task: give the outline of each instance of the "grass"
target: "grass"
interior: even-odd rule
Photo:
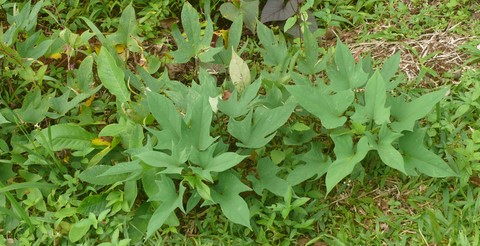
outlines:
[[[68,239],[72,226],[80,221],[91,219],[93,222],[86,237],[76,243],[83,243],[84,246],[108,242],[106,245],[129,245],[121,239],[140,237],[139,245],[478,245],[480,240],[480,182],[478,182],[480,138],[476,133],[480,127],[476,116],[480,113],[478,100],[467,100],[476,96],[480,84],[479,52],[474,49],[480,42],[477,36],[480,33],[480,5],[476,1],[460,0],[372,1],[371,5],[360,6],[363,1],[357,1],[357,6],[349,1],[326,1],[314,4],[313,10],[327,17],[319,19],[320,33],[326,33],[318,38],[326,51],[333,46],[338,38],[349,45],[356,58],[370,54],[374,61],[380,62],[399,51],[401,52],[400,71],[408,82],[401,90],[414,91],[419,88],[438,88],[441,85],[452,85],[446,100],[437,106],[436,110],[420,123],[428,127],[429,145],[461,176],[459,178],[408,177],[387,167],[371,162],[365,167],[357,167],[350,177],[341,182],[331,194],[325,194],[324,178],[307,181],[293,188],[297,196],[292,201],[262,193],[260,196],[251,192],[241,193],[249,205],[252,223],[252,230],[230,222],[216,206],[196,206],[191,214],[177,213],[178,221],[170,217],[169,223],[142,242],[142,237],[127,229],[139,217],[134,210],[125,209],[127,203],[140,210],[140,200],[147,200],[139,185],[140,198],[128,201],[127,186],[119,183],[109,187],[84,182],[79,177],[80,171],[91,156],[73,150],[54,151],[32,146],[40,129],[61,122],[75,122],[97,133],[108,124],[115,123],[116,117],[126,112],[116,112],[115,99],[105,90],[85,98],[92,106],[82,106],[69,111],[67,116],[58,120],[44,120],[37,125],[19,121],[17,126],[2,127],[0,134],[5,139],[0,141],[0,243],[5,245],[53,244],[53,245],[72,245]],[[161,66],[153,75],[156,79],[164,69],[179,80],[191,81],[197,75],[184,72],[192,69],[192,62],[185,65],[170,64],[169,51],[175,48],[168,29],[171,23],[178,22],[179,9],[144,2],[133,5],[143,21],[138,28],[143,31],[141,43],[149,56],[157,56]],[[73,77],[69,59],[83,56],[69,56],[64,52],[61,60],[42,58],[32,66],[36,72],[45,64],[48,66],[47,77],[38,83],[19,84],[16,80],[28,78],[29,74],[22,74],[19,69],[4,70],[1,75],[9,86],[0,90],[2,92],[1,116],[15,115],[21,112],[24,96],[37,88],[45,95],[61,89]],[[38,29],[50,34],[61,30],[60,25],[78,31],[87,27],[80,21],[79,16],[91,18],[103,32],[113,32],[121,16],[116,12],[129,4],[126,1],[116,1],[108,8],[98,1],[74,6],[79,11],[75,12],[55,1],[40,13]],[[263,65],[257,63],[255,36],[250,34],[243,39],[250,66],[261,72]],[[125,160],[127,155],[116,147],[105,159],[114,164]],[[144,57],[135,54],[123,60],[135,72]],[[3,56],[0,60],[6,68],[21,62],[12,54],[9,60]],[[95,207],[87,202],[87,197],[97,196],[108,201]],[[142,101],[130,111],[139,112],[138,123],[149,119],[142,116]],[[305,197],[309,199],[300,206],[292,206],[286,216],[284,209]],[[0,11],[0,17],[6,16],[11,6],[3,2],[6,10]],[[151,216],[153,203],[145,208],[144,216]],[[284,150],[280,141],[269,147]],[[341,18],[326,19],[331,15],[347,19],[350,23],[342,22]],[[83,47],[76,50],[78,54],[87,54]],[[285,151],[285,159],[290,160],[292,153]],[[45,158],[43,165],[31,161]],[[462,112],[458,112],[461,105],[469,106]],[[46,187],[31,187],[39,182]],[[49,21],[51,16],[58,16],[55,22]],[[53,160],[55,168],[45,164]],[[261,154],[270,151],[265,149],[257,151]],[[32,105],[41,99],[31,99]],[[71,209],[83,208],[83,213]],[[98,148],[92,151],[96,154],[102,150]],[[134,226],[147,227],[140,222]],[[1,23],[5,30],[9,23]],[[170,1],[180,6],[181,1]],[[100,220],[100,214],[109,214]],[[135,88],[135,81],[128,85]],[[52,185],[58,188],[52,189],[46,186]],[[0,54],[5,54],[5,50],[0,50]]]

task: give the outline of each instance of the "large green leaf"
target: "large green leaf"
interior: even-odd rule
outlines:
[[[151,209],[151,203],[147,202],[143,202],[134,212],[134,217],[129,221],[128,228],[128,237],[132,240],[132,244],[141,244],[144,238],[145,233],[147,229],[149,218],[151,218],[153,214],[152,210]]]
[[[259,107],[254,110],[250,111],[242,121],[238,121],[232,118],[230,118],[228,126],[228,132],[242,142],[236,144],[239,146],[249,148],[259,148],[267,144],[275,135],[275,131],[283,125],[287,121],[296,105],[294,103],[290,103],[273,109],[268,109]]]
[[[298,69],[301,73],[313,75],[318,73],[325,68],[325,62],[328,59],[319,59],[319,49],[317,40],[311,31],[306,28],[303,34],[304,46],[303,52],[303,56],[298,59],[297,63]]]
[[[287,179],[288,183],[293,186],[301,183],[315,176],[320,177],[324,175],[328,171],[331,161],[329,157],[323,155],[321,145],[317,143],[314,143],[308,152],[296,156],[296,160],[297,159],[305,163],[295,166],[293,170],[288,174]]]
[[[191,46],[199,46],[201,39],[201,28],[199,20],[199,15],[197,11],[195,9],[189,2],[185,2],[185,3],[182,8],[181,14],[182,26],[187,37],[187,41],[193,45]]]
[[[157,121],[159,123],[163,133],[162,132],[161,142],[159,144],[166,145],[166,149],[167,148],[171,147],[171,143],[179,143],[181,136],[181,128],[182,120],[174,105],[171,100],[162,95],[158,93],[152,92],[148,92],[147,95],[148,106],[152,114]]]
[[[18,52],[24,59],[28,59],[35,60],[39,58],[45,54],[50,47],[54,40],[50,39],[49,39],[42,41],[39,40],[41,32],[42,31],[38,31],[27,38],[25,41],[16,43],[16,47],[18,51]]]
[[[35,124],[38,123],[44,119],[50,106],[50,102],[51,96],[46,95],[42,96],[41,91],[37,86],[33,91],[27,92],[22,103],[22,107],[13,110],[18,116],[22,121]]]
[[[131,3],[123,10],[119,21],[118,30],[114,33],[108,36],[107,38],[112,41],[113,44],[122,44],[126,46],[130,46],[129,48],[133,47],[138,49],[134,36],[136,36],[137,30],[137,22],[134,9]],[[135,49],[136,52],[141,51]]]
[[[216,140],[210,136],[210,128],[213,115],[213,112],[208,101],[208,97],[204,95],[203,96],[199,96],[188,104],[187,113],[184,119],[185,121],[185,129],[182,133],[182,143],[186,144],[186,146],[192,146],[200,150],[205,150]]]
[[[247,157],[233,152],[225,152],[215,155],[214,153],[218,144],[214,144],[204,151],[193,150],[190,159],[193,163],[199,166],[208,173],[205,178],[211,182],[213,182],[213,180],[209,173],[214,172],[219,173],[227,170],[238,164]]]
[[[405,168],[408,174],[413,175],[417,175],[416,170],[432,177],[441,177],[458,176],[449,166],[444,160],[434,153],[428,150],[424,145],[424,138],[426,129],[420,129],[416,128],[413,132],[405,132],[404,136],[400,138],[399,142],[400,148],[403,153],[405,165]]]
[[[184,38],[176,25],[173,25],[171,33],[174,38],[176,43],[179,48],[175,51],[171,52],[174,58],[174,62],[177,63],[185,63],[195,56],[195,51],[194,46],[190,45]]]
[[[383,163],[404,173],[407,174],[405,170],[405,165],[403,157],[399,151],[393,146],[394,141],[398,140],[403,134],[391,131],[385,123],[381,128],[377,137],[368,132],[366,134],[369,138],[369,142],[372,147],[377,151]]]
[[[87,131],[78,125],[68,124],[57,124],[42,130],[36,137],[37,141],[42,145],[49,148],[54,151],[59,151],[65,149],[83,150],[91,146],[91,140],[95,138],[95,135]]]
[[[391,125],[392,129],[398,132],[401,132],[405,130],[412,131],[416,121],[426,116],[433,108],[445,95],[449,88],[444,88],[433,92],[429,93],[413,100],[411,102],[407,102],[403,96],[395,97],[390,97],[387,101],[391,107],[391,116],[393,116],[394,120]]]
[[[373,120],[377,125],[382,125],[382,124],[390,122],[389,118],[390,116],[390,108],[385,106],[387,96],[385,88],[385,83],[382,77],[378,71],[368,80],[365,90],[365,106],[357,104],[355,106],[356,112],[352,115],[352,120],[363,123],[369,122]]]
[[[394,89],[394,86],[396,86],[396,83],[391,83],[389,82],[390,80],[395,74],[398,70],[401,56],[400,57],[400,52],[396,52],[393,56],[389,57],[384,63],[382,67],[380,72],[386,83],[386,87],[387,91]]]
[[[290,59],[285,39],[282,35],[279,35],[277,40],[273,32],[273,31],[266,26],[260,22],[257,22],[257,32],[259,40],[263,47],[260,51],[264,60],[264,64],[269,66],[282,68],[287,64]]]
[[[213,201],[219,203],[223,213],[229,220],[235,223],[243,225],[251,229],[250,222],[250,212],[247,204],[244,200],[239,194],[242,192],[252,190],[244,184],[231,172],[223,172],[218,175],[218,182],[211,191],[211,194]]]
[[[113,184],[117,182],[122,182],[132,178],[137,178],[131,174],[133,172],[124,172],[120,174],[106,175],[101,175],[112,168],[112,166],[102,165],[96,165],[85,170],[78,176],[82,181],[97,185],[106,185]],[[135,170],[139,172],[135,174],[138,175],[140,170]]]
[[[87,216],[91,213],[95,214],[97,217],[102,212],[106,210],[108,205],[108,200],[106,200],[107,196],[106,194],[103,194],[99,195],[92,195],[88,196],[83,199],[78,207],[77,213],[84,215],[82,216]]]
[[[174,183],[170,178],[166,176],[162,175],[160,179],[154,181],[158,189],[158,193],[156,193],[154,197],[150,197],[150,200],[161,201],[161,203],[156,209],[154,213],[150,219],[147,228],[147,232],[146,237],[149,238],[157,230],[164,224],[168,217],[172,215],[177,208],[183,209],[182,199],[185,191],[185,187],[181,184],[180,185],[178,195]]]
[[[135,155],[135,157],[141,160],[146,164],[153,167],[159,167],[166,168],[158,173],[175,174],[180,174],[185,167],[184,163],[186,162],[189,156],[189,151],[185,150],[186,149],[181,150],[178,148],[172,147],[172,151],[171,155],[158,151],[145,151],[139,154]]]
[[[182,26],[186,35],[186,40],[181,34],[176,25],[172,28],[172,35],[177,43],[178,49],[172,53],[175,63],[183,63],[187,62],[192,58],[196,56],[203,62],[209,62],[213,61],[213,56],[222,50],[222,47],[213,48],[209,46],[213,35],[213,25],[211,19],[208,18],[203,34],[202,31],[198,13],[192,5],[187,1],[183,6],[181,14]]]
[[[122,103],[125,102],[130,101],[130,93],[126,86],[125,79],[124,81],[125,75],[123,71],[117,64],[114,58],[106,48],[102,47],[99,54],[97,58],[97,67],[98,75],[102,83],[109,91],[111,93],[116,96],[117,100]]]
[[[332,129],[343,125],[347,119],[343,114],[353,102],[354,98],[354,93],[350,90],[345,90],[334,94],[316,87],[301,85],[294,85],[292,86],[285,86],[286,88],[298,102],[301,106],[318,118],[320,119],[324,127],[328,129]]]
[[[218,37],[220,41],[217,41],[217,48],[218,46],[222,46],[225,48],[220,52],[218,53],[216,59],[217,63],[228,65],[231,60],[232,52],[232,50],[236,50],[240,42],[242,34],[242,30],[243,26],[242,21],[242,16],[237,16],[233,21],[233,22],[228,31],[228,37],[224,40],[222,36]]]
[[[87,234],[89,230],[92,225],[92,221],[89,219],[83,219],[73,224],[70,229],[69,234],[68,236],[70,241],[73,243],[80,240],[81,238]]]
[[[240,0],[237,8],[232,2],[227,2],[223,3],[220,7],[220,11],[223,17],[233,22],[238,16],[241,16],[245,26],[253,32],[255,32],[255,29],[258,15],[259,7],[259,0]]]
[[[70,96],[74,93],[68,88],[60,97],[52,98],[50,101],[51,105],[51,109],[52,109],[56,112],[54,113],[47,112],[47,116],[51,118],[58,118],[64,115],[72,109],[79,106],[81,102],[90,97],[101,89],[101,85],[100,85],[88,91],[83,93],[75,94],[75,97],[69,100]]]
[[[143,171],[143,167],[139,164],[139,161],[132,161],[128,162],[124,162],[115,164],[117,165],[112,166],[104,172],[97,176],[98,178],[118,175],[129,174],[131,178],[133,176],[134,176],[136,172],[137,174]]]
[[[368,73],[364,72],[363,68],[361,63],[356,63],[354,58],[348,47],[339,41],[337,44],[334,56],[334,63],[330,64],[326,69],[327,75],[331,82],[330,86],[333,90],[338,92],[350,89],[359,88],[363,86],[367,82],[368,78]]]
[[[258,160],[257,167],[258,175],[259,179],[253,176],[248,176],[248,179],[252,182],[254,190],[257,194],[261,194],[265,188],[266,189],[271,192],[278,196],[283,197],[286,193],[290,184],[285,180],[277,176],[277,174],[281,169],[273,163],[270,158],[266,157]]]
[[[228,99],[219,101],[218,106],[219,110],[226,114],[230,117],[235,118],[247,114],[249,111],[251,106],[255,101],[254,99],[257,95],[257,93],[261,85],[261,80],[257,80],[252,84],[247,87],[244,92],[240,95],[240,99],[238,98],[240,93],[235,89]]]
[[[334,151],[336,156],[336,160],[329,166],[326,177],[326,181],[327,193],[329,193],[333,188],[336,185],[344,178],[352,172],[356,164],[363,160],[370,149],[369,143],[367,137],[362,137],[358,142],[354,148],[354,145],[351,136],[347,135],[331,135],[332,138],[335,144]]]

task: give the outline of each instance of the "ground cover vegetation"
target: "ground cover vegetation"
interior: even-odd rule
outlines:
[[[404,245],[478,245],[480,238],[480,177],[480,125],[478,119],[480,111],[480,38],[480,4],[473,0],[405,1],[368,0],[212,1],[29,1],[17,2],[0,0],[0,78],[0,245]]]

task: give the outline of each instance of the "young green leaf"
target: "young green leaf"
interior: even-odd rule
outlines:
[[[98,75],[102,83],[109,91],[111,93],[116,96],[117,100],[122,103],[125,102],[130,101],[130,93],[126,86],[124,78],[126,77],[123,71],[116,63],[114,59],[107,49],[102,47],[99,54],[97,58],[97,67]]]
[[[355,105],[356,112],[353,114],[352,119],[357,122],[365,123],[369,122],[373,120],[377,125],[381,125],[385,123],[389,123],[390,111],[390,107],[385,107],[386,101],[387,96],[385,88],[385,83],[382,77],[378,71],[368,80],[365,90],[365,107],[358,104]]]
[[[334,151],[336,156],[336,160],[329,166],[326,177],[326,181],[327,193],[329,193],[333,188],[336,185],[344,178],[352,172],[355,166],[364,159],[370,148],[367,137],[362,137],[358,142],[354,148],[352,137],[348,135],[332,135],[331,137],[335,144]]]
[[[186,176],[183,177],[184,181],[186,181],[192,189],[194,189],[201,197],[201,198],[207,202],[212,202],[211,193],[210,187],[203,182],[202,171],[195,168],[192,168],[194,175],[190,175]]]
[[[236,50],[239,45],[241,39],[242,33],[243,24],[242,21],[242,16],[237,16],[233,21],[233,22],[228,31],[228,36],[224,41],[222,36],[219,37],[223,43],[223,45],[224,49],[218,53],[217,58],[216,56],[216,61],[219,61],[219,63],[227,65],[231,60],[232,53],[232,49]],[[217,42],[217,46],[221,44],[220,42]]]
[[[229,172],[225,172],[219,173],[218,178],[218,183],[211,190],[211,194],[213,201],[219,203],[224,215],[231,221],[238,224],[251,228],[250,223],[250,212],[247,204],[244,200],[239,194],[242,192],[252,190],[240,181],[233,173],[228,171]]]
[[[65,91],[60,97],[52,98],[50,101],[51,105],[50,106],[56,113],[48,112],[46,114],[47,116],[55,119],[63,116],[72,109],[78,106],[81,102],[90,97],[100,90],[102,86],[100,85],[84,93],[76,94],[75,97],[70,100],[69,99],[72,93],[73,93],[70,89]]]
[[[405,132],[404,136],[400,138],[399,142],[400,148],[403,153],[405,164],[405,168],[408,174],[413,175],[417,175],[416,170],[432,177],[446,177],[457,176],[457,175],[442,158],[427,149],[424,145],[424,138],[426,129],[421,129],[417,128],[412,132]]]
[[[284,86],[292,95],[297,100],[300,105],[315,116],[320,119],[324,127],[328,129],[332,129],[343,125],[347,119],[343,114],[353,102],[354,98],[354,93],[350,90],[340,91],[336,94],[310,86],[295,85],[291,86]]]
[[[283,27],[283,32],[287,32],[289,30],[296,24],[297,20],[297,16],[295,15],[293,16],[288,18],[285,23]]]

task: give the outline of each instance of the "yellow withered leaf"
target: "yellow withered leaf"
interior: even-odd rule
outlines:
[[[54,53],[49,56],[50,59],[54,59],[57,60],[61,58],[62,56],[62,54],[58,52],[56,53]]]
[[[125,46],[122,44],[117,44],[115,47],[117,54],[120,54],[124,52],[125,50]]]
[[[110,146],[111,144],[111,142],[103,138],[96,138],[91,140],[91,143],[96,146]]]

